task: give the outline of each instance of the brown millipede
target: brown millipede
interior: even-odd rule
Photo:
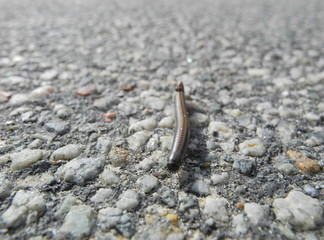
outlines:
[[[185,100],[184,93],[184,87],[182,82],[179,82],[176,88],[175,105],[175,111],[176,125],[174,137],[170,155],[167,162],[167,168],[172,171],[177,171],[182,163],[184,159],[186,152],[187,147],[189,140],[189,133],[190,135],[188,116]]]

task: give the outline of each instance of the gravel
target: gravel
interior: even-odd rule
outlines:
[[[323,1],[275,1],[195,0],[84,1],[0,0],[0,239],[217,239],[323,239],[324,163],[324,102]],[[190,124],[190,139],[186,156],[178,172],[172,173],[166,169],[166,165],[173,139],[175,123],[174,96],[177,81],[183,81]]]

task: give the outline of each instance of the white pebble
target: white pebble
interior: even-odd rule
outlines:
[[[159,184],[159,180],[155,177],[151,175],[146,175],[138,180],[137,182],[140,186],[140,188],[144,193],[148,193],[155,189],[156,189]]]
[[[212,179],[213,184],[223,184],[228,181],[229,176],[227,172],[225,172],[221,174],[215,174],[211,176],[211,181]]]
[[[163,152],[168,151],[171,149],[173,141],[173,136],[161,136],[160,139],[161,145],[161,149]]]
[[[139,205],[140,201],[139,202],[139,197],[138,193],[133,190],[129,189],[127,191],[123,193],[121,197],[118,201],[117,203],[117,207],[123,210],[131,210],[135,208]]]
[[[29,97],[34,98],[38,98],[46,96],[50,94],[55,90],[53,86],[43,86],[39,87],[35,89],[31,92],[30,91]]]
[[[111,149],[112,141],[108,136],[101,136],[103,137],[99,137],[97,140],[96,148],[99,152],[103,154],[107,154],[110,150]]]
[[[238,235],[244,235],[248,232],[249,228],[249,224],[248,223],[245,219],[243,214],[239,214],[235,216],[233,216],[233,225],[235,229],[235,233]]]
[[[156,163],[152,158],[145,158],[145,159],[141,161],[141,162],[136,165],[136,169],[141,170],[141,169],[147,171],[151,169]]]
[[[190,123],[192,126],[199,127],[203,127],[207,125],[209,118],[207,115],[200,113],[196,113],[198,112],[194,113],[190,116]]]
[[[117,177],[113,171],[108,168],[107,168],[100,174],[100,178],[103,183],[107,185],[113,185],[118,183],[119,182],[119,178]]]
[[[172,128],[174,123],[174,118],[170,116],[166,117],[165,117],[162,119],[161,120],[158,125],[159,127],[168,128]]]
[[[298,230],[309,230],[314,229],[321,225],[323,221],[323,208],[321,202],[317,199],[310,197],[299,191],[291,190],[287,197],[282,199],[275,199],[273,203],[273,209],[277,219],[281,220],[283,222],[288,223]]]
[[[226,138],[227,139],[233,137],[233,133],[232,129],[231,129],[223,122],[215,121],[211,121],[208,128],[208,134],[214,136],[212,135],[217,135],[222,138]]]
[[[18,93],[20,94],[15,94],[12,96],[11,97],[9,101],[9,105],[13,106],[26,104],[26,103],[30,102],[30,99],[28,95],[23,93]]]
[[[154,110],[162,111],[164,109],[165,105],[165,101],[158,97],[151,96],[146,98],[145,102],[148,106],[150,108]]]
[[[109,197],[113,194],[113,191],[110,189],[100,188],[93,197],[92,196],[90,200],[92,201],[92,202],[97,204],[106,202]]]
[[[205,200],[205,203],[203,212],[207,215],[214,218],[215,220],[219,221],[228,222],[229,220],[227,209],[228,201],[224,198],[207,197]]]
[[[265,153],[266,150],[264,146],[260,140],[258,139],[251,139],[245,141],[240,144],[239,145],[240,151],[243,155],[250,156],[254,157],[261,156]]]
[[[208,195],[210,191],[209,188],[209,183],[207,181],[201,180],[196,180],[192,185],[190,189],[193,192],[201,196],[206,195]]]
[[[20,152],[11,154],[10,157],[10,158],[12,161],[11,166],[10,166],[13,171],[20,170],[29,166],[33,164],[42,158],[43,154],[43,153],[41,150],[37,149],[32,150],[30,149],[25,149]]]
[[[270,213],[270,210],[268,206],[261,205],[256,203],[245,203],[244,206],[244,210],[251,223],[257,226],[267,226]]]
[[[76,144],[70,144],[56,150],[52,153],[51,158],[54,160],[70,160],[80,155],[82,151],[82,147],[80,145]]]
[[[250,70],[249,68],[247,72],[250,76],[255,77],[259,77],[266,76],[270,74],[270,70],[268,69],[264,69],[260,68],[262,69],[254,68],[250,68]]]
[[[153,151],[158,148],[159,140],[159,138],[157,134],[154,134],[149,140],[146,145],[146,149],[149,151]]]
[[[128,131],[129,134],[132,134],[139,131],[146,130],[154,130],[152,129],[156,128],[157,124],[156,120],[153,118],[148,118],[141,121],[138,121],[131,124]]]
[[[305,119],[311,122],[314,121],[320,121],[321,117],[320,115],[310,112],[310,113],[305,114],[304,117]]]
[[[139,149],[145,145],[150,137],[151,134],[149,132],[143,131],[139,131],[127,138],[127,141],[129,145],[129,148],[134,151]]]

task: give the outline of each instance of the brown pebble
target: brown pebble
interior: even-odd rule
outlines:
[[[237,202],[239,203],[235,203],[237,204],[235,205],[237,209],[243,209],[244,208],[244,204],[240,202]]]
[[[87,96],[92,95],[97,93],[97,90],[96,85],[92,84],[91,85],[87,85],[79,88],[76,93],[81,96]]]
[[[309,174],[315,174],[319,172],[320,172],[321,169],[320,166],[317,161],[311,159],[306,157],[306,156],[299,152],[291,150],[288,150],[286,153],[291,160],[293,161],[295,166],[302,171]]]
[[[112,112],[108,112],[110,113],[106,113],[102,114],[102,118],[104,118],[106,122],[112,122],[112,120],[116,118],[116,113]]]
[[[8,99],[12,96],[12,94],[8,92],[4,91],[0,91],[0,97]]]
[[[169,212],[166,216],[166,217],[169,221],[170,223],[175,224],[177,223],[179,219],[178,215],[170,213]]]
[[[132,91],[133,89],[133,87],[128,85],[125,85],[120,87],[123,91],[129,92],[127,91]]]

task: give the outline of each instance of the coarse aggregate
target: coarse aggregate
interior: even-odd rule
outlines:
[[[324,0],[270,0],[266,1],[206,0],[134,0],[70,0],[0,0],[0,239],[27,239],[36,240],[59,239],[135,239],[178,240],[231,239],[324,239]],[[173,139],[175,122],[173,95],[178,81],[183,81],[190,125],[190,138],[186,159],[178,172],[169,172],[166,166]]]

